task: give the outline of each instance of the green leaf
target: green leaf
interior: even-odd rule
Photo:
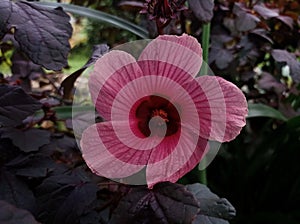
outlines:
[[[274,118],[279,120],[286,121],[288,120],[281,112],[273,108],[263,104],[258,104],[248,103],[248,107],[249,111],[247,118],[260,117],[265,117]]]
[[[80,6],[69,4],[58,3],[48,2],[36,2],[36,4],[39,4],[49,8],[62,7],[65,11],[90,18],[93,19],[110,24],[113,26],[123,29],[127,30],[144,39],[148,38],[148,31],[141,27],[121,18],[116,16],[112,15],[96,10]]]
[[[52,108],[56,113],[57,118],[63,120],[70,118],[72,118],[72,114],[74,116],[76,113],[85,112],[95,111],[95,107],[93,106],[59,106],[61,107],[56,107]]]
[[[93,112],[95,111],[95,107],[93,106],[57,106],[50,109],[56,112],[56,115],[57,119],[62,120],[70,119],[71,118],[77,114],[83,112]],[[43,117],[44,113],[41,109],[34,114],[34,117]]]

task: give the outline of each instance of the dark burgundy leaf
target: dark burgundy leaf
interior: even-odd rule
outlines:
[[[242,32],[251,30],[255,28],[257,24],[260,20],[254,15],[247,13],[243,13],[236,17],[235,22],[235,23],[237,30],[242,31]]]
[[[278,16],[275,18],[279,20],[288,26],[292,29],[293,29],[294,22],[292,18],[288,16]]]
[[[33,63],[33,62],[29,60],[20,52],[16,51],[13,55],[11,59],[12,61],[12,71],[13,77],[14,79],[23,78],[27,78],[31,80],[32,80],[41,76],[41,74],[44,74],[44,71],[43,71],[41,66]]]
[[[199,205],[192,194],[186,190],[184,186],[182,185],[165,182],[155,185],[151,191],[146,187],[135,187],[121,200],[110,221],[110,224],[129,223],[135,224],[146,223],[168,224],[169,223],[191,223],[191,222],[199,210]]]
[[[235,2],[232,10],[233,14],[236,14],[234,15],[238,16],[246,12],[245,6],[241,3]]]
[[[13,174],[5,169],[4,168],[0,170],[0,200],[4,200],[20,208],[26,209],[32,212],[34,212],[36,208],[36,204],[34,196],[30,189],[28,188],[26,184]]]
[[[56,214],[54,219],[54,223],[75,223],[78,219],[78,217],[82,215],[87,206],[91,204],[95,199],[96,201],[96,194],[98,190],[98,188],[96,184],[91,183],[87,183],[78,186],[74,188],[74,190],[68,195],[60,206]]]
[[[13,126],[20,125],[22,121],[28,116],[32,114],[36,111],[42,107],[42,106],[39,102],[28,95],[19,87],[9,86],[0,84],[0,125],[7,126]]]
[[[99,44],[101,45],[96,45],[94,46],[92,51],[92,55],[90,59],[88,61],[82,68],[87,68],[92,65],[100,58],[106,53],[109,51],[109,46],[106,44]]]
[[[61,103],[59,100],[53,97],[46,97],[48,98],[44,98],[39,101],[43,104],[46,104],[52,107],[55,107],[60,105]]]
[[[253,9],[265,19],[270,19],[270,18],[279,16],[279,15],[278,11],[273,10],[268,8],[263,4],[258,4],[254,6]]]
[[[215,62],[217,67],[220,69],[223,69],[227,67],[232,61],[234,57],[232,51],[226,48],[227,43],[229,43],[233,41],[233,38],[230,36],[224,34],[218,35],[215,34],[211,36],[212,42],[212,46],[209,55],[209,64]]]
[[[256,47],[254,43],[249,40],[248,36],[243,36],[240,40],[239,44],[238,45],[239,50],[238,53],[238,57],[240,66],[244,66],[248,64],[253,65],[256,61],[259,56],[259,53],[257,48]]]
[[[231,42],[234,40],[233,37],[228,35],[221,31],[221,34],[212,34],[211,38],[212,42],[212,47],[221,48],[223,48],[226,43]]]
[[[246,12],[241,3],[235,3],[233,8],[233,12],[236,16],[235,21],[235,25],[238,31],[242,31],[242,32],[251,30],[255,28],[257,24],[260,20],[258,17],[247,12]]]
[[[256,37],[256,38],[258,37],[262,39],[263,40],[267,41],[272,44],[273,44],[273,40],[268,36],[268,32],[264,29],[256,29],[252,30],[249,34],[250,35],[252,35]],[[255,38],[254,39],[255,41]]]
[[[253,71],[246,71],[242,73],[241,74],[241,81],[246,82],[248,82],[250,80],[254,79],[254,78],[256,75],[257,74]]]
[[[17,80],[21,81],[20,86],[27,92],[32,92],[31,81],[38,78],[45,73],[43,70],[41,65],[38,65],[34,63],[26,57],[19,51],[15,51],[11,59],[12,63],[12,68],[11,66],[12,74],[11,81],[15,81]]]
[[[213,217],[209,217],[204,215],[199,215],[194,219],[196,220],[193,220],[192,224],[231,224],[226,220],[222,219]]]
[[[4,164],[10,161],[18,156],[20,152],[19,149],[12,144],[11,140],[2,138],[1,137],[0,135],[0,167]]]
[[[37,195],[39,203],[39,207],[44,208],[40,212],[40,216],[43,220],[47,220],[48,223],[78,223],[80,217],[88,206],[97,198],[96,194],[98,190],[97,185],[93,183],[83,182],[81,178],[75,175],[58,175],[47,178],[37,189]]]
[[[7,31],[7,25],[10,14],[10,2],[7,0],[5,0],[0,2],[0,40],[1,40]]]
[[[214,62],[215,60],[216,66],[220,69],[224,69],[228,67],[228,66],[232,61],[234,57],[233,56],[232,52],[226,49],[224,49],[212,48],[210,54],[209,58],[210,57],[209,61],[212,62]]]
[[[237,32],[235,24],[235,19],[229,17],[225,17],[223,20],[223,23],[224,27],[225,27],[229,30],[232,35],[236,34]]]
[[[140,9],[144,8],[144,4],[143,2],[135,1],[123,1],[121,2],[117,5],[123,8],[121,9],[128,10],[142,10]]]
[[[258,81],[258,86],[263,89],[266,90],[270,91],[273,90],[279,95],[281,95],[285,90],[286,89],[284,84],[283,84],[277,80],[276,80],[274,76],[273,77],[270,73],[264,72],[261,74],[261,78]]]
[[[0,223],[7,224],[38,224],[38,223],[34,218],[31,213],[25,210],[21,209],[18,208],[6,202],[7,201],[0,200]]]
[[[61,8],[49,9],[29,2],[21,1],[14,3],[8,0],[2,0],[0,6],[5,14],[10,16],[6,24],[6,30],[15,29],[14,35],[16,40],[18,42],[21,49],[34,63],[39,64],[48,69],[55,70],[59,70],[67,65],[67,58],[70,48],[69,39],[72,33],[72,28],[69,22],[70,18]],[[1,24],[6,21],[0,21]]]
[[[93,52],[91,57],[85,65],[81,68],[70,75],[65,79],[63,81],[61,84],[61,88],[63,89],[63,95],[64,99],[71,99],[74,86],[74,84],[77,79],[82,73],[85,69],[92,65],[101,57],[106,53],[110,50],[109,49],[108,45],[104,44],[99,44],[101,45],[95,45],[93,49]]]
[[[189,6],[189,7],[200,22],[208,22],[212,19],[213,15],[214,2],[211,0],[204,0],[206,1],[200,0],[188,0]]]
[[[272,57],[278,62],[285,62],[290,67],[291,75],[294,81],[298,83],[300,82],[300,62],[296,59],[295,55],[285,50],[278,49],[274,49],[271,53]]]
[[[77,166],[77,165],[82,163],[82,156],[75,139],[71,137],[66,136],[62,135],[64,136],[56,136],[58,137],[52,136],[50,139],[50,144],[45,145],[41,147],[37,153],[37,154],[42,156],[45,155],[50,156],[56,161],[60,163],[58,164],[66,164],[69,166]],[[65,168],[63,167],[56,167],[54,171],[55,172],[57,171],[61,173],[60,170]]]
[[[216,224],[227,223],[229,222],[224,222],[224,219],[229,220],[227,219],[232,219],[236,214],[235,208],[230,204],[228,200],[224,198],[220,198],[215,194],[211,192],[207,186],[197,183],[189,185],[186,185],[186,189],[192,193],[198,201],[200,205],[200,211],[198,215],[199,217],[195,220],[203,220],[203,223],[210,223]],[[209,220],[211,222],[204,222],[205,220]],[[195,222],[193,223],[197,223],[199,222]]]
[[[93,223],[102,224],[107,224],[109,219],[109,209],[107,209],[106,219],[103,218],[103,214],[100,213],[93,210],[88,212],[88,213],[81,216],[80,219],[80,224],[95,224]]]
[[[53,160],[48,157],[44,157],[35,155],[34,156],[30,155],[26,156],[20,156],[16,158],[8,163],[5,164],[8,169],[13,170],[16,175],[20,176],[31,177],[29,178],[35,177],[33,178],[45,177],[51,172],[58,167],[58,164]]]
[[[37,129],[33,128],[25,131],[13,128],[8,128],[4,134],[3,132],[2,138],[7,138],[11,139],[14,145],[18,147],[21,151],[25,152],[38,151],[40,147],[46,144],[50,143],[50,133],[49,131]]]

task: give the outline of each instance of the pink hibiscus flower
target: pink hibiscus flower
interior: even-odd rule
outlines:
[[[162,35],[150,42],[139,56],[138,60],[124,51],[112,50],[97,61],[88,81],[92,100],[99,114],[103,117],[104,121],[88,127],[83,133],[80,143],[84,159],[92,171],[101,176],[113,179],[129,177],[144,169],[145,173],[145,182],[151,189],[156,183],[166,181],[175,182],[199,163],[209,149],[208,140],[223,142],[232,140],[238,135],[245,124],[245,118],[248,112],[246,99],[241,91],[233,84],[219,77],[213,76],[204,76],[196,77],[202,64],[202,48],[196,39],[187,35],[178,36]]]

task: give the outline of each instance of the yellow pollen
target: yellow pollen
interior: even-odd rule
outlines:
[[[152,117],[159,116],[166,122],[169,122],[168,117],[167,119],[168,115],[164,110],[160,109],[156,109],[152,111]]]

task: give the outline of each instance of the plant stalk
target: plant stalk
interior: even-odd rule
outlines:
[[[205,76],[208,72],[208,57],[209,53],[210,37],[210,30],[211,24],[210,22],[208,23],[204,23],[202,26],[202,44],[201,42],[203,53],[203,60],[205,63],[201,66],[205,66],[202,71]]]
[[[202,64],[203,68],[201,68],[201,69],[203,73],[201,74],[207,75],[208,73],[208,57],[209,53],[210,35],[210,26],[211,26],[210,22],[208,23],[204,23],[202,26],[202,41],[201,46],[202,44],[203,57],[203,61],[206,62]],[[202,170],[199,170],[199,180],[201,184],[207,185],[207,176],[206,169]],[[205,160],[205,156],[203,159]],[[205,164],[205,161],[201,161],[204,162]]]

